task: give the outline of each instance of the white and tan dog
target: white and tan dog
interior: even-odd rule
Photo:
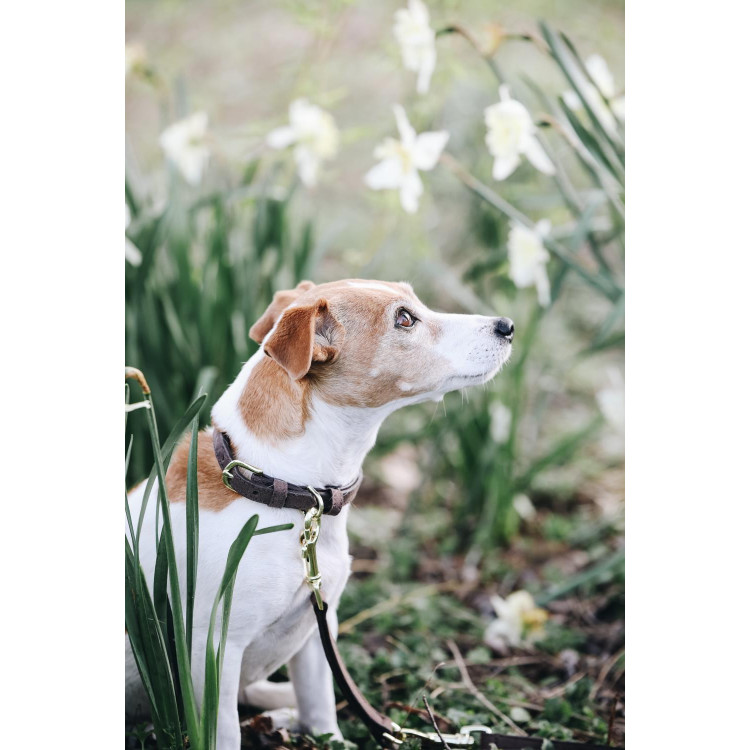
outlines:
[[[440,400],[446,392],[489,381],[510,357],[513,323],[507,318],[435,313],[422,304],[407,283],[350,280],[318,285],[304,281],[293,290],[278,292],[262,318],[251,328],[250,336],[262,345],[212,409],[212,424],[230,437],[237,458],[289,483],[319,487],[348,485],[356,477],[384,419],[400,407],[427,400]],[[229,546],[250,516],[259,514],[259,527],[293,522],[296,530],[257,537],[251,541],[237,574],[221,684],[218,750],[238,750],[240,744],[237,700],[271,708],[296,704],[299,727],[339,737],[332,679],[316,630],[300,554],[301,512],[286,508],[273,508],[239,496],[223,485],[209,430],[200,434],[198,456],[200,545],[195,607],[192,665],[198,705],[202,698],[204,653],[211,606],[223,572]],[[336,633],[335,611],[351,569],[346,529],[348,505],[338,515],[323,518],[318,550],[332,633]],[[175,452],[166,478],[172,510],[178,565],[185,566],[185,492],[188,446],[186,441]],[[139,713],[146,704],[131,654],[127,654],[126,700],[130,717]],[[155,559],[153,513],[146,513],[140,552],[147,580],[152,580]],[[287,684],[269,683],[264,679],[287,663],[294,694]],[[145,485],[141,483],[128,497],[134,518],[139,513]]]

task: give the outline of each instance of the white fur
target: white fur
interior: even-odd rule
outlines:
[[[260,515],[258,528],[292,522],[294,530],[256,537],[250,543],[237,574],[222,678],[217,750],[237,750],[241,746],[236,700],[265,700],[267,707],[279,710],[289,689],[253,685],[288,663],[299,713],[282,712],[287,719],[298,715],[299,726],[339,737],[332,680],[317,634],[300,556],[299,538],[303,517],[297,510],[271,508],[241,497],[219,512],[200,510],[199,558],[192,659],[194,684],[199,705],[202,697],[205,640],[212,603],[223,572],[228,550],[244,522],[254,514]],[[303,436],[272,445],[256,436],[245,423],[237,405],[253,369],[264,356],[262,349],[242,367],[239,375],[213,407],[213,422],[231,437],[239,459],[261,468],[266,474],[298,484],[319,486],[348,484],[356,477],[384,419],[397,408],[420,401],[441,398],[446,391],[488,380],[508,358],[511,347],[492,332],[494,319],[478,316],[440,315],[419,306],[419,318],[430,317],[441,325],[441,334],[433,344],[441,366],[437,382],[432,371],[430,391],[400,398],[378,408],[333,406],[314,396]],[[323,517],[318,553],[329,610],[329,625],[336,634],[336,608],[350,571],[346,525],[349,510],[347,506],[337,517]],[[154,489],[150,498],[141,539],[141,560],[148,580],[152,581],[155,558]],[[177,503],[171,506],[178,565],[185,571],[185,504]],[[144,700],[131,657],[128,662],[127,703],[131,715]],[[138,516],[143,501],[144,483],[128,496],[133,518]],[[353,285],[394,294],[392,289],[383,285],[349,282]],[[425,390],[419,382],[401,383],[401,390]],[[427,331],[416,330],[406,335],[427,336]],[[185,597],[185,575],[179,580]]]
[[[384,284],[380,284],[376,282],[347,281],[348,286],[358,288],[374,290],[388,293],[394,295],[398,294],[398,291]]]

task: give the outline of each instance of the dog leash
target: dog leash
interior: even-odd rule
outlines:
[[[372,706],[358,687],[348,671],[329,629],[327,619],[328,606],[322,594],[321,587],[322,579],[317,560],[316,548],[324,507],[323,497],[313,488],[308,486],[308,491],[316,500],[316,505],[305,513],[303,529],[300,539],[305,572],[305,579],[312,591],[310,598],[325,655],[335,680],[349,707],[365,725],[374,739],[384,748],[398,747],[409,738],[421,739],[423,746],[477,747],[481,750],[515,750],[543,748],[545,740],[536,738],[513,736],[494,733],[487,727],[475,725],[463,727],[458,734],[427,732],[401,727]],[[554,741],[551,746],[556,750],[624,750],[588,743]],[[479,743],[475,738],[475,734],[480,734]]]
[[[228,435],[214,427],[213,444],[217,460],[222,470],[222,480],[227,488],[249,499],[277,508],[293,508],[304,512],[303,530],[300,539],[306,581],[311,590],[311,601],[325,655],[335,680],[349,707],[365,725],[375,741],[385,748],[396,748],[411,737],[421,740],[424,746],[477,747],[481,750],[520,750],[524,748],[542,748],[545,740],[492,733],[489,728],[477,725],[464,727],[456,734],[425,732],[409,728],[403,728],[373,707],[365,697],[348,671],[328,627],[326,616],[328,607],[321,590],[322,579],[317,559],[316,547],[320,531],[322,515],[337,515],[344,506],[353,500],[362,482],[362,472],[349,486],[317,488],[292,484],[266,475],[258,468],[236,459]],[[556,750],[618,750],[622,749],[584,743],[555,741],[553,745]],[[478,744],[474,735],[481,735]]]

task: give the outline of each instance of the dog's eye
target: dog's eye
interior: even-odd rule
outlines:
[[[415,318],[406,310],[402,308],[397,312],[396,323],[396,327],[405,328],[410,328],[415,324]]]

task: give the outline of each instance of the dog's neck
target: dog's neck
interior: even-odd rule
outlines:
[[[393,408],[383,407],[377,409],[336,406],[327,403],[313,393],[306,393],[303,385],[292,383],[286,373],[259,350],[243,367],[237,378],[217,402],[211,412],[214,425],[228,434],[236,451],[236,458],[258,467],[266,474],[295,484],[319,486],[343,486],[354,480],[360,471],[365,456],[374,444],[380,425]]]

